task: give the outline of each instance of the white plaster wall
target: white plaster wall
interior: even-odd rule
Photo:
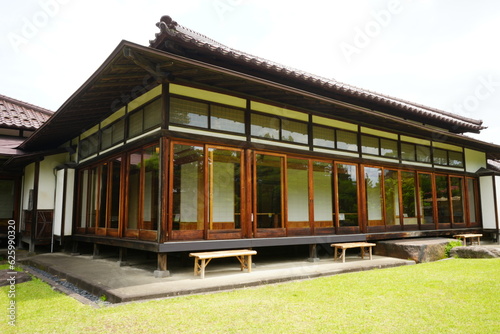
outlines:
[[[39,187],[38,190],[38,210],[54,210],[56,184],[55,167],[66,162],[66,158],[67,154],[57,154],[59,155],[48,156],[42,161],[40,163]]]
[[[57,171],[56,178],[57,176],[56,187],[55,212],[54,213],[54,234],[58,236],[62,235],[62,219],[64,213],[64,235],[71,235],[72,227],[72,223],[74,188],[74,176],[75,174],[73,169],[63,169]],[[64,193],[64,179],[66,173],[67,175],[66,195]],[[64,194],[66,197],[66,202],[63,208]]]
[[[481,176],[480,179],[481,206],[482,212],[482,218],[483,228],[496,228],[495,213],[495,201],[500,200],[494,198],[493,176]],[[497,187],[500,180],[496,179]]]
[[[483,152],[473,150],[469,149],[465,149],[465,155],[466,171],[469,172],[473,173],[477,172],[480,168],[485,168],[487,167],[487,163],[486,154]]]
[[[29,208],[29,203],[30,189],[34,189],[34,178],[35,164],[33,163],[25,167],[24,174],[23,183],[22,188],[23,186],[23,193],[21,206],[22,210],[28,210]]]

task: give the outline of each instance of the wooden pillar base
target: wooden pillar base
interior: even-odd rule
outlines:
[[[320,260],[317,256],[317,244],[312,244],[310,245],[309,246],[309,256],[308,261],[311,262],[319,262]]]
[[[158,259],[157,266],[157,270],[154,271],[154,277],[157,278],[169,277],[170,273],[167,269],[167,253],[158,253],[157,255]]]
[[[129,264],[127,260],[127,248],[120,247],[119,250],[119,256],[118,265],[121,266],[128,266]]]

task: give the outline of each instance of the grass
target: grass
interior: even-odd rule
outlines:
[[[98,309],[83,305],[69,297],[53,291],[48,285],[37,279],[17,286],[17,325],[14,332],[7,324],[6,319],[0,322],[0,333],[311,333],[500,333],[500,259],[452,259],[445,261],[341,275],[310,280],[219,293],[126,304]],[[7,293],[0,293],[0,305],[8,305]],[[2,287],[3,292],[7,292],[8,287]]]

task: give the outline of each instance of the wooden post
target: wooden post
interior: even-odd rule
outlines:
[[[312,244],[310,245],[309,246],[309,256],[308,261],[311,262],[319,262],[319,258],[317,256],[317,244]]]
[[[127,258],[127,248],[121,247],[119,249],[119,258],[118,262],[119,266],[126,266],[128,265]]]
[[[100,259],[101,257],[100,253],[100,249],[99,244],[95,243],[94,242],[93,251],[93,257],[91,258],[96,259]]]
[[[154,274],[155,278],[161,278],[170,276],[170,272],[167,269],[167,253],[157,253],[158,262],[157,263],[157,270],[154,271]]]
[[[38,215],[38,194],[39,184],[40,164],[39,160],[35,162],[34,181],[34,185],[32,193],[32,218],[30,236],[29,252],[34,254],[35,250],[36,236],[37,231]]]
[[[73,241],[72,243],[72,247],[71,256],[76,256],[81,254],[78,251],[78,241]]]

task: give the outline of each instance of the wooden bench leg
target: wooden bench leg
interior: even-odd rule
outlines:
[[[247,261],[248,273],[251,273],[252,267],[252,255],[248,255]]]
[[[201,278],[204,279],[205,275],[205,270],[206,264],[207,264],[205,259],[202,259],[201,262]]]
[[[345,263],[345,256],[346,250],[344,247],[342,250],[342,262]]]
[[[371,261],[372,259],[372,246],[367,247],[369,248],[369,255]]]

